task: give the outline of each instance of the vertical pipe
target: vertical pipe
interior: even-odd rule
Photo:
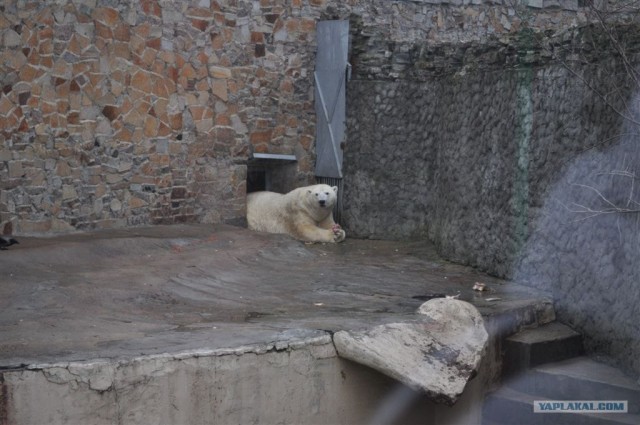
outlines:
[[[520,251],[528,236],[529,196],[529,179],[530,149],[533,126],[533,109],[532,92],[533,70],[528,62],[518,73],[516,92],[516,115],[517,119],[516,140],[516,166],[513,192],[514,232],[515,252]],[[531,31],[524,31],[520,34],[520,51],[525,55],[531,50],[533,41]]]

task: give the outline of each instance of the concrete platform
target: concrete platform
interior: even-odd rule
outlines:
[[[321,335],[328,331],[360,328],[412,316],[419,305],[431,296],[455,295],[476,305],[484,316],[498,315],[550,302],[545,295],[527,288],[488,277],[474,270],[439,259],[432,246],[424,242],[399,242],[349,239],[343,244],[305,244],[280,235],[262,234],[231,226],[182,225],[107,231],[42,238],[19,238],[21,243],[0,254],[0,368],[19,367],[35,363],[137,356],[204,348],[215,349]],[[485,282],[492,291],[480,293],[471,290],[475,281]]]
[[[185,225],[108,231],[43,238],[19,238],[20,244],[0,253],[0,424],[183,424],[206,423],[237,424],[329,424],[392,423],[432,425],[474,424],[480,421],[482,400],[500,372],[500,339],[525,327],[554,321],[553,301],[543,293],[486,276],[475,270],[441,260],[427,242],[348,240],[340,244],[305,244],[280,235],[261,234],[230,226]],[[471,381],[454,407],[435,404],[424,394],[417,393],[376,371],[339,357],[332,338],[336,331],[368,329],[377,324],[412,322],[417,308],[429,298],[452,295],[473,303],[482,314],[491,341],[477,377]],[[480,293],[471,289],[478,280],[488,285],[490,291]]]

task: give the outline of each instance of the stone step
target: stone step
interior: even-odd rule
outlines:
[[[505,384],[518,391],[531,394],[543,394],[547,399],[558,400],[627,400],[629,413],[640,414],[640,386],[632,379],[613,367],[593,360],[586,357],[579,357],[563,361],[539,365],[527,372],[514,377]]]
[[[509,376],[541,364],[559,361],[582,355],[584,351],[581,335],[569,327],[558,322],[554,322],[532,329],[527,329],[509,337],[505,340],[504,375]]]
[[[640,415],[628,413],[611,413],[607,414],[591,413],[533,413],[533,403],[537,400],[549,400],[546,396],[527,394],[506,386],[504,386],[488,396],[483,407],[482,425],[604,425],[635,425],[640,424]]]

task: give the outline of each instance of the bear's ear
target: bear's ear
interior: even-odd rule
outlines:
[[[308,193],[312,193],[312,190],[308,189],[307,191]]]
[[[336,186],[334,186],[332,187],[333,191],[337,193],[338,189],[338,187]]]

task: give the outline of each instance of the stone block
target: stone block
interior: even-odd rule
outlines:
[[[74,226],[73,226],[69,223],[63,220],[55,218],[51,218],[51,231],[55,233],[71,232],[72,231],[76,230]]]
[[[211,77],[215,78],[228,79],[232,77],[232,73],[231,69],[214,65],[209,67],[209,73]]]
[[[62,200],[64,201],[68,201],[72,200],[77,199],[78,195],[76,191],[75,187],[74,187],[70,185],[63,185],[62,190]]]
[[[119,12],[115,9],[107,7],[102,7],[94,10],[93,14],[93,18],[103,24],[112,27],[120,21],[120,16]]]
[[[133,209],[146,207],[149,203],[143,199],[136,197],[132,197],[129,201],[129,207],[133,208]]]
[[[153,116],[147,115],[144,120],[144,136],[150,138],[156,137],[158,134],[159,120]]]
[[[190,22],[192,26],[200,31],[204,32],[208,27],[209,25],[209,21],[201,19],[191,19]]]
[[[57,176],[63,177],[67,177],[71,175],[71,168],[68,163],[69,162],[63,161],[59,161],[57,164],[55,171]]]
[[[13,30],[9,29],[4,31],[2,38],[2,42],[3,46],[7,48],[11,48],[18,47],[21,43],[21,39],[20,35]]]
[[[22,161],[9,161],[8,164],[9,177],[12,178],[22,178],[25,172],[24,170]]]
[[[263,143],[268,143],[270,142],[272,138],[273,130],[269,129],[266,130],[258,131],[251,132],[249,138],[251,144],[255,145]]]
[[[124,179],[121,175],[113,173],[109,173],[105,175],[105,180],[109,185],[113,185],[118,183],[122,181]]]
[[[198,132],[203,133],[209,133],[213,128],[213,120],[214,119],[211,118],[207,119],[202,119],[196,122],[196,128]]]
[[[212,93],[223,101],[227,101],[228,100],[228,96],[227,85],[226,80],[214,80],[211,87]]]
[[[109,206],[111,211],[116,213],[121,211],[122,209],[122,202],[119,200],[115,198],[110,201]]]
[[[115,120],[119,115],[119,110],[117,106],[111,105],[106,105],[102,110],[102,114],[106,117],[111,121]]]
[[[505,355],[505,373],[510,374],[521,372],[528,368],[546,363],[564,360],[582,355],[584,351],[581,335],[570,328],[557,322],[553,322],[537,328],[522,331],[506,339],[504,343]]]
[[[180,199],[184,199],[188,197],[188,191],[186,187],[173,187],[171,193],[171,199],[174,200]]]
[[[414,389],[423,391],[435,401],[454,404],[461,395],[467,383],[477,370],[487,345],[488,337],[482,317],[476,308],[471,304],[458,300],[439,298],[424,303],[417,312],[426,318],[412,323],[396,323],[381,325],[362,331],[339,331],[334,336],[334,343],[339,356],[371,367],[397,380]]]
[[[32,220],[18,219],[16,229],[16,233],[27,235],[41,234],[45,234],[51,231],[51,220],[44,220],[38,221]]]

